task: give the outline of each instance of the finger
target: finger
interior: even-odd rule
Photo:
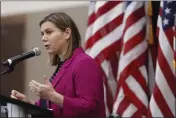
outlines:
[[[34,80],[31,81],[35,86],[40,87],[42,85]]]
[[[38,96],[39,96],[39,93],[37,89],[32,87],[29,89],[35,94]]]
[[[46,83],[47,79],[47,76],[45,74],[44,76],[44,80]]]
[[[32,87],[30,89],[34,94],[36,91],[36,89]]]
[[[44,78],[45,84],[50,84],[49,78],[45,75],[44,74]]]
[[[36,93],[37,89],[34,85],[31,85],[32,83],[29,84],[30,90],[34,93]]]
[[[14,95],[15,93],[13,89],[11,92],[11,95]]]
[[[39,89],[39,87],[35,84],[33,82],[29,82],[29,86],[32,88]]]
[[[20,93],[16,93],[14,96],[19,99],[21,99],[25,98],[25,95]]]
[[[14,96],[12,95],[9,97],[16,99],[18,99]]]
[[[30,90],[34,93],[36,93],[36,88],[35,88],[31,86],[30,85]]]
[[[32,88],[32,87],[30,83],[29,84],[30,91]]]
[[[34,90],[38,88],[34,86],[36,85],[33,85],[30,81],[29,86],[31,90]]]
[[[11,93],[12,94],[16,94],[19,93],[15,90],[12,90]]]
[[[11,94],[16,97],[20,96],[21,94],[21,96],[24,95],[19,92],[15,90],[12,90]]]
[[[14,90],[11,92],[15,95],[18,95],[16,94],[21,95],[25,95],[15,90]]]
[[[38,93],[39,91],[39,90],[36,86],[35,88],[35,84],[34,86],[30,84],[32,84],[33,83],[29,84],[30,90],[34,93]]]

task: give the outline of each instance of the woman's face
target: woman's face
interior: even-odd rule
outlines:
[[[56,54],[61,55],[67,50],[68,44],[68,40],[66,39],[69,39],[70,35],[71,34],[67,32],[67,30],[63,32],[64,31],[62,31],[58,28],[51,22],[47,21],[48,22],[44,22],[41,26],[41,30],[42,40],[46,49],[49,54]]]

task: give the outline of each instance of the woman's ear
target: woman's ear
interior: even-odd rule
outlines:
[[[67,39],[68,40],[71,36],[71,29],[70,28],[66,28],[65,33],[65,39]]]

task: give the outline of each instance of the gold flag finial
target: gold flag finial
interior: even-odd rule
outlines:
[[[150,1],[148,1],[148,7],[147,12],[149,19],[149,36],[148,43],[150,44],[154,44],[154,40],[153,31],[152,18],[153,15],[152,10],[152,2]]]

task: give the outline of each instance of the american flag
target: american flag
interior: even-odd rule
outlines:
[[[156,70],[155,79],[155,87],[153,91],[153,94],[150,101],[149,108],[149,117],[159,117],[172,118],[176,117],[176,112],[175,114],[176,108],[176,103],[175,105],[176,99],[176,80],[175,71],[173,65],[173,57],[174,59],[173,51],[174,31],[174,14],[176,14],[176,2],[172,1],[161,1],[160,8],[160,12],[158,17],[158,21],[157,28],[158,28],[157,35],[159,40],[158,53]]]
[[[105,76],[104,83],[105,103],[106,107],[106,111],[107,117],[112,111],[113,102],[114,100],[113,99],[115,95],[116,87],[117,68],[118,66],[118,54],[121,48],[121,40],[122,32],[121,30],[124,12],[124,2],[118,1],[94,1],[90,3],[88,17],[88,24],[86,33],[85,44],[86,53],[90,55],[92,57],[98,62],[101,67],[103,71]]]
[[[146,67],[145,65],[147,60],[147,52],[148,46],[146,38],[146,19],[144,5],[145,7],[145,2],[138,1],[135,1],[131,2],[126,2],[126,8],[123,21],[123,44],[122,51],[120,56],[118,73],[117,84],[118,82],[117,89],[117,94],[113,109],[113,113],[117,114],[122,117],[130,117],[134,118],[138,117],[147,116],[148,102],[148,87],[147,89],[148,82],[147,78],[148,79]]]

